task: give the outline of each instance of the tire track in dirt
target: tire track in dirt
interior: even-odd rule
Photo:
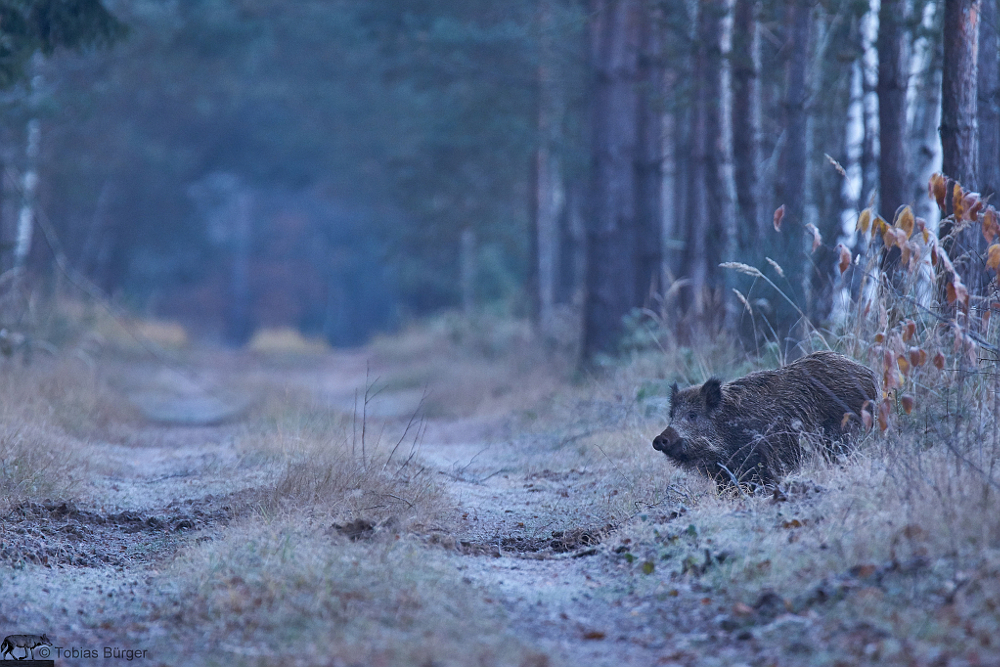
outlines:
[[[525,457],[514,439],[495,443],[425,442],[420,451],[424,461],[440,470],[465,527],[455,534],[438,538],[437,542],[461,555],[455,562],[463,577],[477,587],[487,601],[504,607],[514,632],[565,665],[616,665],[695,664],[710,653],[729,665],[740,665],[754,649],[719,626],[729,607],[712,601],[698,583],[662,575],[637,579],[634,566],[616,551],[622,551],[614,527],[603,522],[595,509],[604,490],[596,473],[584,470],[526,472],[516,463]],[[434,431],[449,435],[441,440],[461,440],[440,423]]]

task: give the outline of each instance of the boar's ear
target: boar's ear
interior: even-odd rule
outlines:
[[[721,381],[716,378],[712,378],[705,382],[701,389],[701,393],[704,400],[707,412],[711,412],[720,406],[722,402]]]
[[[675,403],[677,394],[679,393],[679,389],[678,385],[675,381],[670,388],[671,393],[670,394],[670,403],[672,407]]]

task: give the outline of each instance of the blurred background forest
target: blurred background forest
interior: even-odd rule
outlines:
[[[699,0],[321,0],[25,0],[0,2],[2,200],[0,210],[2,288],[40,301],[84,283],[142,315],[177,320],[201,338],[241,345],[259,328],[289,326],[338,346],[357,345],[412,318],[452,308],[533,318],[543,336],[579,347],[585,360],[616,351],[639,318],[656,318],[678,341],[724,333],[751,350],[765,338],[783,343],[803,335],[803,318],[824,327],[859,296],[865,252],[881,252],[880,271],[890,277],[899,258],[853,231],[862,208],[892,223],[905,205],[933,230],[941,214],[926,186],[939,171],[982,196],[973,217],[987,215],[1000,181],[1000,87],[998,83],[997,0]],[[988,289],[985,236],[960,230],[940,235],[951,254],[973,257],[964,277],[976,302]],[[784,296],[756,276],[719,267],[730,260],[759,268]],[[24,309],[4,308],[3,327],[26,328]]]

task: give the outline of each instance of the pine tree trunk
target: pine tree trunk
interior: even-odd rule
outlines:
[[[976,190],[978,186],[976,175],[978,164],[977,63],[980,9],[980,0],[944,0],[944,44],[941,133],[943,154],[943,173],[959,182],[966,190]],[[982,294],[987,284],[987,275],[978,256],[986,244],[976,224],[955,235],[953,222],[945,220],[941,226],[942,244],[952,259],[960,276],[972,295]]]
[[[881,202],[880,209],[883,216],[891,222],[898,207],[908,203],[906,133],[907,124],[906,107],[906,97],[908,73],[907,34],[905,29],[908,13],[908,0],[882,0],[879,15],[879,31],[877,45],[879,59],[877,93],[879,104],[880,151],[879,158],[879,173]]]
[[[944,48],[941,133],[943,149],[943,168],[945,175],[958,181],[967,189],[975,190],[978,186],[976,178],[977,160],[977,64],[980,0],[944,0]]]
[[[879,13],[879,30],[877,45],[879,59],[877,93],[879,104],[880,151],[879,156],[880,212],[889,222],[893,222],[895,213],[900,206],[909,203],[907,183],[908,182],[906,136],[907,120],[906,99],[908,72],[907,35],[904,27],[907,21],[909,0],[882,0]],[[881,262],[882,269],[891,277],[900,260],[901,254],[899,249],[894,247],[887,252],[883,251]]]
[[[802,310],[806,307],[805,281],[803,276],[805,239],[804,226],[807,174],[807,75],[810,64],[811,1],[796,0],[788,8],[786,51],[786,80],[784,110],[786,141],[780,164],[776,186],[778,203],[785,207],[781,230],[778,236],[776,258],[783,271],[787,296]],[[798,312],[777,295],[772,296],[776,316],[775,329],[779,337],[779,345],[783,352],[789,352],[794,344],[802,335]]]
[[[732,134],[732,149],[734,161],[734,175],[738,205],[739,227],[737,235],[737,247],[740,257],[749,260],[749,253],[759,250],[766,231],[765,222],[758,196],[760,155],[760,39],[757,19],[758,5],[756,0],[736,0],[735,4],[731,54],[732,100],[731,110]]]
[[[998,35],[1000,16],[998,9],[998,0],[982,0],[982,6],[978,60],[978,117],[979,139],[979,162],[978,185],[981,193],[984,197],[993,195],[992,202],[996,205],[1000,188],[1000,41]]]
[[[661,234],[664,257],[661,269],[661,284],[665,290],[680,271],[679,249],[683,246],[678,237],[680,233],[678,223],[682,209],[677,196],[678,188],[677,147],[678,138],[676,110],[666,109],[662,117],[662,133],[663,149],[661,195]],[[664,90],[665,97],[671,94],[675,77],[674,72],[670,71],[665,76]]]
[[[652,3],[645,0],[647,7],[643,13],[639,77],[640,85],[638,104],[638,139],[636,167],[637,212],[636,257],[638,261],[635,290],[635,304],[649,306],[652,302],[652,297],[660,292],[663,256],[662,185],[664,87],[663,17],[660,12],[652,9]]]
[[[587,273],[587,295],[585,303],[583,353],[585,360],[593,360],[598,353],[614,353],[622,333],[622,319],[634,305],[636,279],[636,189],[634,164],[638,139],[636,123],[638,116],[637,86],[640,33],[640,6],[638,0],[594,0],[591,15],[591,65],[593,78],[591,124],[591,179],[588,230]]]
[[[828,321],[834,307],[834,289],[841,275],[836,268],[839,258],[835,250],[836,242],[843,233],[841,210],[841,178],[822,156],[829,154],[842,163],[847,162],[844,139],[842,133],[843,121],[849,114],[852,97],[852,82],[833,56],[840,47],[837,39],[848,29],[841,22],[840,16],[817,11],[814,23],[814,43],[808,87],[810,103],[807,112],[807,137],[806,220],[815,226],[823,242],[813,248],[811,237],[807,234],[808,255],[804,269],[810,277],[808,313],[813,323],[822,325]]]
[[[538,323],[543,335],[552,335],[560,259],[560,239],[559,222],[565,196],[557,150],[561,142],[562,100],[559,77],[555,71],[553,37],[555,30],[551,0],[542,0],[539,5],[540,61],[538,72],[538,148],[536,152],[535,181],[535,216],[537,263]]]
[[[686,170],[682,171],[686,176],[685,209],[683,220],[685,238],[684,255],[682,261],[682,274],[689,282],[683,307],[691,327],[701,323],[704,315],[708,282],[708,255],[707,240],[710,222],[708,176],[710,170],[709,115],[710,96],[715,90],[710,81],[709,50],[714,37],[711,33],[712,22],[709,16],[709,1],[697,4],[698,15],[695,19],[698,29],[693,46],[691,80],[692,105],[689,112],[690,116]],[[693,330],[685,333],[695,335]]]

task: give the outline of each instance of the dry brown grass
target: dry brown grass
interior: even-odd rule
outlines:
[[[263,399],[239,443],[244,456],[279,466],[280,471],[269,495],[270,505],[287,509],[306,507],[343,522],[367,521],[377,526],[389,524],[401,529],[414,522],[427,523],[441,510],[441,494],[432,474],[421,463],[418,456],[422,429],[421,416],[415,412],[407,421],[380,419],[366,414],[364,394],[356,414],[346,414],[319,403],[315,397],[301,392],[272,391]],[[369,387],[368,397],[369,405],[379,399]]]
[[[443,552],[429,552],[415,541],[390,535],[374,541],[351,542],[323,522],[297,515],[286,515],[270,523],[258,521],[231,528],[224,540],[189,548],[172,567],[172,577],[179,581],[175,608],[166,607],[158,611],[180,619],[182,631],[197,632],[207,655],[230,654],[242,664],[379,665],[545,665],[544,658],[531,652],[507,631],[503,614],[461,579]]]
[[[730,601],[731,613],[722,621],[774,646],[773,654],[796,664],[993,664],[1000,661],[1000,610],[997,581],[1000,558],[1000,394],[1000,326],[996,292],[968,307],[939,290],[935,281],[957,284],[954,271],[934,272],[929,251],[902,272],[895,287],[878,279],[879,248],[866,259],[869,284],[858,303],[848,306],[838,329],[819,333],[881,374],[883,395],[872,411],[875,430],[861,441],[858,453],[832,463],[816,455],[786,481],[784,497],[720,494],[712,485],[679,471],[650,450],[646,461],[660,470],[660,480],[636,473],[634,498],[648,498],[652,507],[635,512],[616,537],[630,545],[636,580],[650,588],[697,583]],[[668,379],[698,383],[721,366],[711,349],[701,353],[666,346],[663,351],[665,373],[640,357],[618,370],[616,382],[638,385],[651,420],[636,419],[632,428],[650,435],[664,425]],[[780,602],[775,613],[765,614],[754,607],[772,591]],[[730,379],[749,370],[737,363],[719,375]],[[805,343],[808,350],[823,344],[818,334]]]
[[[108,384],[105,379],[93,366],[78,358],[60,356],[37,359],[30,365],[5,359],[0,377],[0,485],[0,497],[9,505],[24,501],[65,495],[85,480],[88,463],[87,446],[94,441],[113,439],[136,420],[134,412]]]

